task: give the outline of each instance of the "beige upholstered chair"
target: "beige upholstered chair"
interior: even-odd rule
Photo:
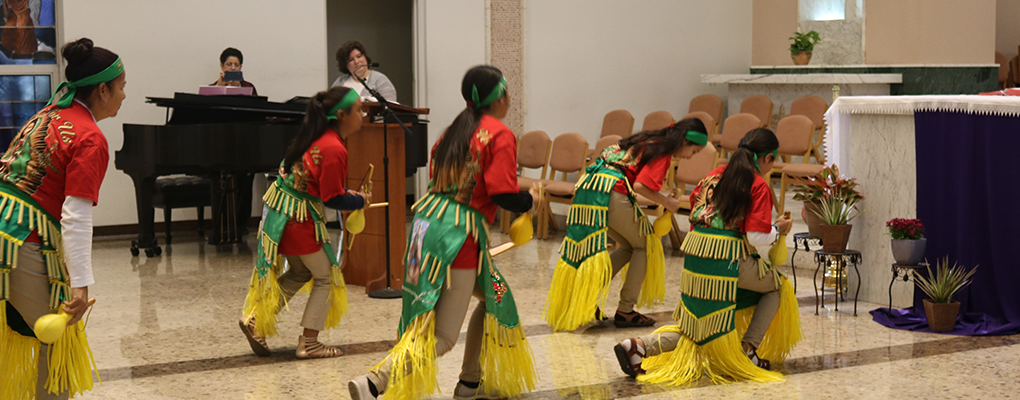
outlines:
[[[778,152],[783,161],[777,161],[774,165],[772,173],[780,173],[786,166],[791,164],[790,160],[792,156],[803,156],[803,160],[800,164],[806,164],[812,151],[812,136],[814,132],[813,123],[808,117],[801,115],[790,115],[780,120],[775,133],[779,143],[779,147]]]
[[[620,109],[611,111],[604,116],[600,136],[601,137],[612,135],[620,136],[622,138],[632,135],[635,119],[628,111]]]
[[[650,113],[644,118],[641,130],[643,131],[664,129],[675,122],[672,116],[669,112],[660,110]]]
[[[811,156],[815,157],[817,164],[826,164],[824,152],[822,148],[825,132],[825,124],[824,115],[829,106],[825,100],[817,96],[804,96],[794,100],[790,109],[790,115],[802,115],[811,119],[814,131],[812,135],[811,150]]]
[[[697,118],[704,124],[709,133],[710,140],[713,144],[717,144],[721,139],[721,135],[719,135],[717,131],[718,125],[713,117],[705,111],[694,111],[682,117],[681,120],[692,118]]]
[[[588,160],[587,165],[592,164],[601,154],[604,149],[620,142],[623,139],[619,136],[614,135],[610,135],[601,138],[597,141],[595,147],[594,151]]]
[[[995,54],[995,63],[999,65],[998,81],[999,89],[1005,88],[1006,83],[1009,76],[1009,61],[1004,53],[996,51]]]
[[[747,113],[752,114],[758,118],[760,122],[760,127],[767,128],[771,126],[774,104],[768,97],[761,95],[754,95],[744,99],[741,104],[740,113]]]
[[[704,148],[689,159],[681,159],[677,161],[674,183],[676,190],[680,193],[686,193],[686,186],[689,185],[695,186],[711,172],[717,165],[717,151],[712,143],[708,143]],[[679,233],[680,228],[675,218],[672,222],[672,228],[670,232],[670,239],[675,249],[679,250],[682,240]],[[682,194],[680,198],[681,215],[689,215],[691,207],[690,198],[689,194]]]
[[[727,153],[734,151],[738,148],[740,140],[751,130],[761,127],[761,120],[754,115],[746,113],[740,113],[727,118],[723,126],[720,143],[723,152]]]
[[[585,167],[588,150],[588,144],[582,135],[575,133],[566,133],[556,137],[553,141],[549,164],[549,178],[541,181],[545,187],[546,203],[572,204],[573,191],[575,183],[568,181],[568,173],[581,173]],[[550,207],[546,207],[539,213],[538,226],[535,234],[540,238],[547,238],[550,224],[556,230],[555,222]],[[562,173],[562,180],[556,180],[556,172]]]
[[[535,182],[546,178],[549,157],[552,145],[552,141],[544,131],[537,130],[526,133],[522,136],[518,142],[518,153],[517,157],[518,169],[518,184],[522,190],[529,190],[533,184]],[[503,232],[509,232],[510,223],[513,218],[513,213],[506,210],[500,209],[500,227]],[[525,168],[530,169],[542,169],[538,179],[529,178],[520,175]]]
[[[719,124],[722,120],[724,108],[724,102],[717,96],[710,94],[706,94],[695,97],[690,103],[688,113],[704,112],[711,116],[714,125],[705,124],[710,137],[717,137],[719,130]],[[718,144],[717,141],[712,143]]]

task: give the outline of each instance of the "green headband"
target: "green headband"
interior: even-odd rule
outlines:
[[[702,146],[706,146],[708,142],[708,134],[692,130],[687,130],[685,137],[689,142]]]
[[[344,96],[328,113],[326,119],[329,120],[337,120],[336,113],[340,110],[349,111],[350,107],[356,102],[359,97],[357,91],[352,89],[347,92]]]
[[[46,106],[54,104],[54,100],[62,89],[67,88],[66,93],[60,97],[56,104],[60,108],[68,108],[71,104],[76,93],[77,88],[86,86],[97,85],[102,83],[111,81],[124,72],[124,66],[122,60],[118,57],[112,64],[102,71],[93,75],[74,81],[63,82],[57,87]]]
[[[480,100],[479,99],[478,89],[476,85],[472,85],[472,102],[476,110],[487,106],[493,103],[504,95],[507,86],[507,82],[504,77],[501,77],[499,82],[488,95],[484,99]]]
[[[762,172],[757,158],[770,154],[774,155],[774,159],[778,157],[778,148],[776,149],[771,151],[767,151],[759,153],[754,153],[754,160],[756,168],[759,172],[760,173]]]

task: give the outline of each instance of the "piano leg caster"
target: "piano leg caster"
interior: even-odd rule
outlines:
[[[151,257],[158,256],[162,254],[162,249],[154,239],[151,243],[141,244],[137,241],[132,241],[130,251],[132,255],[136,257],[140,254],[140,250],[144,250],[144,252],[147,257]]]

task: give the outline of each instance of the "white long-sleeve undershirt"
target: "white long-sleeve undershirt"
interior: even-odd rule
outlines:
[[[769,233],[749,231],[746,234],[749,244],[755,247],[759,255],[767,256],[772,246],[778,237],[778,232],[773,225]]]
[[[71,196],[67,196],[61,208],[61,230],[64,258],[70,278],[71,288],[85,287],[93,284],[94,280],[92,272],[91,258],[93,226],[92,215],[93,202],[87,199]]]

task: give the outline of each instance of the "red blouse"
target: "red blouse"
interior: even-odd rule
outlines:
[[[751,204],[742,220],[736,222],[736,227],[740,233],[757,232],[768,233],[772,232],[772,217],[773,201],[768,182],[762,176],[755,174],[751,189]],[[712,191],[724,172],[726,165],[722,165],[714,170],[694,188],[690,197],[693,202],[699,202],[699,197],[707,185]],[[710,198],[706,198],[709,207],[714,207]],[[698,221],[691,224],[698,225]],[[692,220],[695,214],[692,213]]]
[[[640,163],[627,167],[622,168],[625,175],[632,188],[636,183],[640,183],[651,190],[656,192],[661,190],[666,174],[671,163],[672,156],[668,153],[657,157],[646,163]],[[622,194],[628,194],[624,181],[618,181],[612,190]]]
[[[347,173],[347,151],[337,132],[327,128],[326,132],[310,146],[303,155],[301,164],[290,169],[294,175],[295,189],[325,201],[348,192],[344,187]],[[313,222],[308,215],[304,222],[298,222],[293,218],[288,221],[284,229],[278,250],[281,255],[303,255],[317,252],[322,247],[316,240]]]

